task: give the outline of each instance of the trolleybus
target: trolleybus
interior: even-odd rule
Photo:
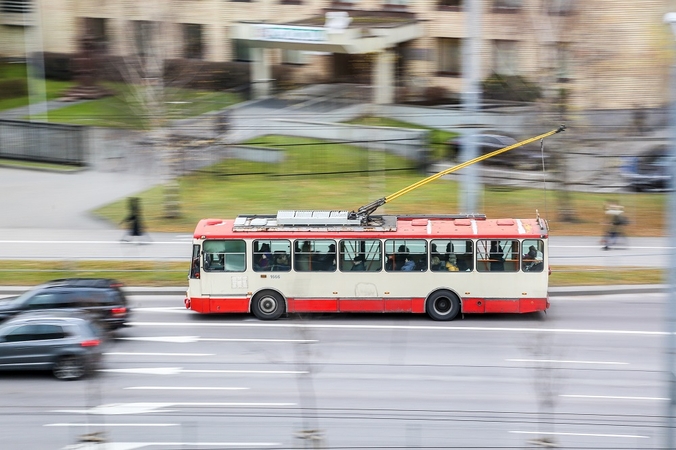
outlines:
[[[527,313],[548,309],[548,231],[545,219],[488,219],[482,216],[377,216],[366,226],[350,219],[348,211],[280,211],[276,216],[242,215],[233,220],[211,219],[201,220],[194,231],[193,260],[185,303],[187,308],[200,313],[251,313],[263,320],[277,319],[285,313],[330,312],[398,312],[425,313],[435,320],[452,320],[460,313]]]

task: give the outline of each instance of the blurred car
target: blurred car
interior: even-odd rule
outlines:
[[[104,329],[113,330],[126,326],[131,312],[125,295],[121,289],[122,284],[112,279],[98,278],[73,278],[54,280],[35,287],[19,296],[0,299],[0,320],[5,320],[22,312],[43,309],[75,308],[85,310],[95,318]]]
[[[530,143],[484,160],[483,162],[489,165],[499,165],[521,170],[538,170],[542,168],[543,155],[538,144]],[[517,140],[509,136],[497,134],[477,134],[472,136],[476,141],[478,148],[478,156],[482,156],[494,151],[516,144]],[[449,153],[454,160],[456,156],[460,156],[461,160],[466,160],[465,152],[465,148],[468,137],[465,135],[461,135],[447,142]],[[544,153],[545,167],[547,167],[548,155]]]
[[[0,325],[0,370],[50,370],[58,380],[76,380],[96,369],[100,364],[102,357],[103,331],[82,312],[73,310],[45,310],[20,314]]]
[[[670,151],[668,145],[657,145],[638,155],[638,156],[627,159],[622,169],[622,174],[631,189],[639,192],[648,191],[663,191],[670,190],[672,185],[671,180],[669,156]]]

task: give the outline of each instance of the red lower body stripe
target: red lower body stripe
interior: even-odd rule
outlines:
[[[303,299],[287,298],[287,313],[337,312],[400,312],[425,313],[425,298],[390,299],[323,298],[311,299]],[[464,298],[462,302],[462,313],[528,313],[547,310],[550,306],[548,298],[522,298],[512,299],[482,298]],[[207,298],[193,297],[186,300],[186,307],[200,313],[246,313],[250,311],[250,298]]]

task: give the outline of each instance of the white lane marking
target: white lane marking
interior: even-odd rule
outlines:
[[[162,337],[125,337],[115,338],[119,340],[146,341],[159,342],[184,343],[209,342],[251,342],[274,343],[315,343],[319,340],[297,339],[272,339],[250,338],[201,338],[197,336],[164,336]]]
[[[62,410],[53,410],[53,412],[80,414],[107,415],[124,415],[154,413],[160,411],[166,412],[165,408],[186,407],[287,407],[296,406],[296,403],[280,403],[268,402],[264,403],[246,402],[189,402],[167,403],[139,402],[137,403],[120,403],[100,405],[92,408],[84,409]]]
[[[581,433],[559,432],[548,432],[544,434],[550,435],[571,436],[598,437],[626,438],[641,438],[650,439],[650,436],[636,435],[613,434],[587,433]],[[509,431],[509,433],[518,434],[542,434],[544,433],[532,431]]]
[[[565,360],[541,359],[507,359],[504,361],[515,362],[536,362],[551,363],[574,364],[588,364],[611,365],[628,365],[629,363],[625,362],[603,361],[587,361]]]
[[[668,398],[656,397],[650,397],[628,396],[616,396],[594,395],[585,395],[565,394],[561,394],[560,397],[573,398],[596,399],[622,400],[629,400],[652,401],[668,401]]]
[[[180,357],[187,356],[187,357],[194,356],[200,357],[209,356],[215,356],[215,354],[203,353],[153,353],[147,352],[149,353],[139,352],[107,352],[103,355],[116,356],[182,356]]]
[[[84,241],[80,240],[11,240],[0,240],[0,243],[7,244],[113,244],[118,245],[122,244],[130,242],[121,242],[118,240],[88,240]],[[144,245],[156,245],[160,244],[165,245],[177,245],[186,246],[190,242],[164,241],[144,241]],[[189,256],[185,259],[189,259]]]
[[[215,373],[228,374],[243,374],[272,375],[286,375],[305,374],[309,372],[305,371],[292,371],[272,370],[268,371],[258,370],[240,370],[192,369],[186,369],[174,367],[159,367],[155,368],[127,368],[105,369],[99,369],[98,372],[117,373],[142,374],[159,375],[175,375],[183,373],[207,373],[211,374]]]
[[[220,448],[229,447],[239,448],[246,447],[274,447],[281,446],[281,443],[259,442],[188,442],[183,441],[179,442],[107,442],[102,445],[98,443],[87,443],[68,445],[61,450],[134,450],[146,447],[174,448],[181,448],[222,447]]]
[[[118,337],[114,339],[118,340],[141,341],[158,342],[181,343],[193,343],[198,342],[200,336],[151,336],[147,337]]]
[[[199,342],[250,342],[279,343],[314,343],[319,342],[318,340],[304,339],[270,339],[240,338],[199,338]]]
[[[248,390],[251,388],[245,387],[214,387],[192,386],[134,386],[130,387],[125,387],[124,390]]]
[[[180,306],[176,307],[136,307],[133,309],[134,313],[154,312],[167,313],[193,314],[192,312],[184,307],[186,306]]]
[[[171,427],[180,426],[180,424],[174,423],[54,423],[50,424],[44,424],[43,427],[111,427]]]
[[[645,336],[665,336],[669,333],[658,331],[583,329],[551,328],[501,327],[493,327],[461,326],[455,327],[451,325],[447,326],[395,325],[360,325],[316,324],[306,323],[302,324],[282,323],[219,323],[215,322],[205,323],[147,322],[130,322],[129,326],[150,327],[204,327],[237,328],[250,327],[318,329],[349,329],[372,330],[420,330],[454,332],[469,331],[519,332],[543,332],[565,334],[599,334]]]

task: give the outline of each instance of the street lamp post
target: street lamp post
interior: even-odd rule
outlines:
[[[666,421],[665,428],[665,449],[674,449],[674,438],[673,434],[674,422],[674,412],[676,404],[676,380],[675,367],[676,359],[675,355],[676,341],[676,252],[676,201],[676,190],[673,185],[676,180],[676,63],[672,63],[670,74],[670,106],[669,110],[670,146],[671,150],[670,159],[670,169],[672,188],[669,197],[668,205],[669,209],[668,214],[670,250],[669,257],[669,292],[667,302],[666,321],[667,342],[666,349],[666,370],[668,377],[668,404],[665,416]],[[664,22],[669,24],[676,39],[676,13],[672,12],[664,15]]]

